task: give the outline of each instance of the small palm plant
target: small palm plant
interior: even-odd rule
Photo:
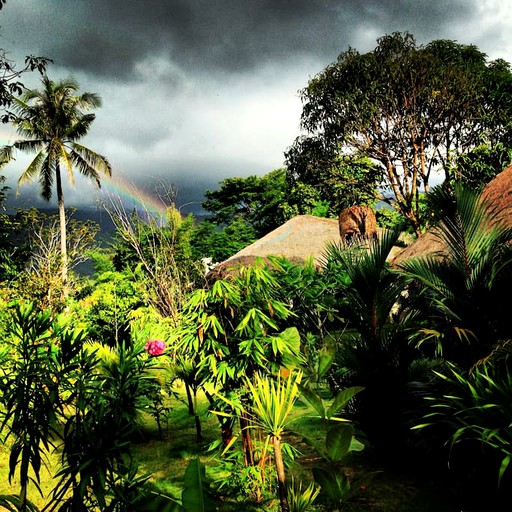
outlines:
[[[508,342],[488,359],[475,366],[469,374],[450,362],[444,372],[436,372],[441,381],[443,392],[432,394],[426,397],[431,408],[424,418],[425,422],[414,427],[420,429],[434,425],[444,425],[449,430],[451,446],[462,445],[469,449],[473,446],[472,441],[477,441],[481,446],[477,451],[497,454],[497,459],[491,459],[495,465],[499,459],[499,466],[496,471],[498,483],[501,482],[512,460],[512,432],[510,428],[512,421],[512,403],[510,399],[512,392],[512,364],[511,343]]]
[[[269,441],[272,445],[278,481],[278,492],[282,512],[289,512],[290,510],[287,493],[285,469],[283,460],[281,443],[282,437],[290,422],[290,414],[296,401],[300,394],[300,383],[302,379],[302,372],[291,372],[288,377],[283,378],[279,375],[276,379],[267,375],[254,374],[253,381],[245,377],[245,383],[247,388],[249,405],[245,406],[239,414],[248,420],[249,426],[261,429],[267,436],[266,450]],[[234,411],[238,406],[225,397],[219,397],[230,405]]]
[[[378,239],[364,245],[347,248],[341,245],[330,245],[326,253],[326,263],[340,269],[348,278],[346,283],[340,283],[340,314],[346,321],[337,348],[334,362],[329,374],[330,385],[337,391],[349,387],[360,386],[365,388],[352,403],[349,413],[377,449],[388,451],[393,445],[393,453],[396,457],[396,447],[404,445],[408,431],[403,421],[404,415],[410,408],[411,397],[409,383],[414,380],[413,369],[422,354],[409,341],[410,335],[416,330],[417,314],[407,299],[407,281],[389,266],[388,262],[391,251],[397,243],[400,231],[385,231]]]
[[[482,202],[478,194],[458,183],[453,192],[443,187],[437,187],[428,194],[429,204],[439,220],[436,234],[445,249],[439,254],[409,260],[401,264],[403,274],[413,279],[419,289],[419,299],[424,301],[424,308],[434,320],[423,332],[423,339],[434,339],[443,356],[468,368],[479,359],[488,355],[496,342],[507,338],[510,332],[509,319],[509,303],[502,298],[507,297],[512,283],[512,229],[500,222],[492,207]]]
[[[320,487],[312,483],[306,486],[301,480],[295,480],[293,475],[287,487],[287,494],[291,512],[308,512],[311,506],[318,496],[320,492]]]
[[[252,405],[248,415],[252,424],[260,428],[266,433],[273,447],[278,481],[278,489],[282,512],[289,512],[289,507],[285,480],[285,471],[282,454],[281,443],[282,436],[290,420],[290,414],[296,401],[300,394],[299,384],[302,378],[302,372],[298,372],[283,380],[279,375],[277,381],[268,376],[255,375],[254,382],[247,380],[247,386],[249,390],[249,395]]]

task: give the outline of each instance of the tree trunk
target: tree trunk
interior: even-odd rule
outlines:
[[[227,420],[223,422],[221,422],[221,436],[223,447],[226,448],[231,442],[233,438],[233,426],[231,422],[231,420]]]
[[[254,456],[252,442],[252,438],[249,429],[247,428],[249,424],[243,412],[240,417],[240,426],[242,437],[243,451],[244,449],[245,465],[246,467],[250,466],[254,466]]]
[[[68,287],[68,269],[67,246],[66,220],[65,209],[61,178],[59,163],[56,168],[56,183],[58,203],[60,230],[61,254],[61,274],[62,278],[63,294],[65,298],[67,297],[69,292]]]
[[[289,512],[289,505],[287,497],[284,463],[283,462],[281,447],[280,436],[275,436],[271,438],[274,449],[274,455],[278,480],[278,490],[281,507],[281,512]]]
[[[195,420],[196,434],[196,438],[197,442],[201,442],[203,440],[201,424],[198,410],[197,397],[197,389],[195,386],[193,389],[193,411]]]
[[[194,408],[190,386],[186,380],[184,381],[187,398],[188,406],[188,414],[190,415],[194,415]]]
[[[24,441],[24,445],[22,449],[21,461],[20,472],[20,485],[21,485],[19,497],[19,512],[27,512],[28,509],[27,504],[27,491],[29,480],[28,474],[29,466],[30,450],[27,446],[27,440],[25,437]]]

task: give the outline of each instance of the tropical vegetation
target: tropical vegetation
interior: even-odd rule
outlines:
[[[507,103],[510,68],[504,61],[489,63],[477,48],[440,40],[418,48],[410,33],[382,37],[374,51],[364,55],[350,49],[305,89],[303,125],[312,132],[288,150],[288,167],[257,177],[223,179],[216,190],[206,192],[204,206],[212,215],[206,222],[183,216],[171,201],[160,219],[140,210],[128,212],[114,200],[106,206],[116,230],[108,245],[99,246],[95,224],[76,220],[65,209],[59,186],[61,164],[72,174],[74,168],[100,184],[100,174],[110,175],[108,160],[79,144],[95,117],[86,109],[100,105],[96,94],[75,95],[79,87],[73,81],[53,82],[43,73],[43,90],[18,91],[10,74],[4,76],[5,112],[23,139],[3,149],[5,166],[15,150],[35,150],[37,155],[20,179],[38,177],[47,197],[56,181],[61,217],[31,209],[0,216],[0,507],[10,511],[285,511],[294,512],[416,510],[460,511],[499,510],[502,502],[509,502],[512,479],[510,328],[507,297],[512,286],[512,230],[506,219],[480,195],[481,186],[510,163],[510,139]],[[327,245],[321,263],[292,261],[278,254],[216,276],[209,266],[225,259],[296,214],[334,216],[340,208],[354,203],[374,206],[385,188],[390,187],[397,214],[382,213],[378,239]],[[441,250],[391,265],[392,254],[410,238],[411,225],[415,233],[428,228]],[[444,182],[433,188],[429,180],[434,169],[444,174]],[[90,271],[78,271],[84,258],[93,262]],[[0,189],[0,205],[6,205],[8,189]],[[409,121],[418,132],[411,142]],[[447,107],[459,114],[448,120]]]
[[[61,268],[63,291],[67,293],[68,266],[66,217],[61,172],[62,164],[69,175],[71,183],[74,183],[73,167],[77,168],[81,174],[95,181],[99,188],[101,173],[110,176],[112,167],[105,157],[78,143],[88,132],[95,116],[86,111],[101,106],[101,100],[98,95],[91,93],[75,94],[78,90],[78,84],[70,79],[54,83],[45,75],[42,79],[42,90],[26,90],[22,96],[13,98],[12,123],[23,138],[8,146],[4,146],[0,152],[0,161],[7,162],[13,159],[15,150],[25,151],[36,155],[17,181],[19,185],[33,180],[37,178],[41,186],[41,195],[47,201],[51,199],[53,186],[55,183],[58,204],[60,227]]]
[[[428,191],[435,173],[440,170],[447,182],[460,177],[456,159],[485,143],[492,150],[501,143],[510,148],[510,101],[512,74],[508,63],[500,59],[490,62],[477,47],[444,40],[433,41],[424,46],[418,46],[412,34],[395,32],[380,38],[375,50],[362,54],[352,48],[340,54],[336,61],[312,79],[302,92],[303,106],[301,125],[307,134],[298,138],[288,152],[290,172],[308,181],[312,173],[332,175],[340,155],[364,156],[378,163],[377,182],[388,192],[394,206],[407,220],[418,234],[422,231],[419,207],[421,190]]]

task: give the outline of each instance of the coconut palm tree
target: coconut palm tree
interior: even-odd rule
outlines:
[[[64,293],[66,293],[68,268],[66,242],[66,220],[64,198],[62,187],[61,166],[67,170],[71,183],[74,183],[74,168],[101,187],[100,174],[111,175],[111,165],[105,157],[78,143],[88,132],[95,115],[87,112],[102,105],[100,97],[93,93],[84,93],[77,96],[78,86],[74,80],[66,80],[54,82],[45,75],[42,80],[42,89],[27,90],[20,98],[15,98],[13,103],[14,115],[13,123],[19,135],[24,138],[0,149],[0,162],[6,162],[12,159],[16,150],[35,154],[34,158],[18,180],[18,186],[38,178],[41,186],[41,196],[50,201],[55,183],[58,202],[60,225],[60,237],[62,262],[62,278]]]

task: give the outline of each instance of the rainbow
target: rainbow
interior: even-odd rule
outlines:
[[[156,217],[161,218],[166,216],[167,209],[170,204],[166,204],[164,198],[151,194],[136,186],[133,182],[123,178],[116,174],[113,178],[102,178],[101,185],[100,195],[103,196],[103,200],[111,201],[120,198],[123,205],[128,211],[134,208],[140,211],[147,212]]]

